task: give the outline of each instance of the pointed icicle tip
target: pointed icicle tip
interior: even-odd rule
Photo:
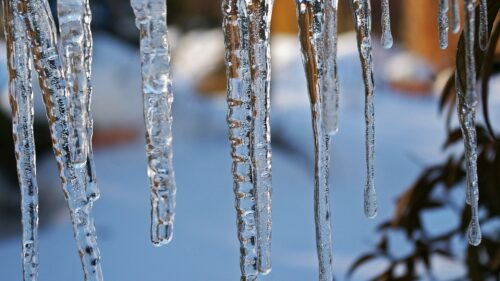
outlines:
[[[392,48],[393,44],[393,38],[391,33],[390,31],[388,32],[384,32],[381,39],[382,45],[384,49],[388,49]]]
[[[473,218],[470,223],[468,229],[468,240],[470,245],[476,246],[480,245],[482,239],[482,235],[480,227],[478,220],[474,220]]]
[[[364,205],[364,213],[367,218],[372,219],[376,218],[378,211],[377,201],[375,188],[372,186],[367,188],[365,192]]]

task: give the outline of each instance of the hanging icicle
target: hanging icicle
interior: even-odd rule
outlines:
[[[88,0],[58,0],[57,5],[61,42],[62,47],[61,50],[67,89],[69,97],[72,152],[71,159],[75,167],[75,172],[81,182],[85,182],[88,199],[94,201],[99,198],[99,191],[97,187],[95,175],[95,168],[91,141],[92,133],[92,121],[90,109],[91,86],[90,82],[91,78],[90,74],[92,50],[92,39],[90,27],[91,14]]]
[[[353,18],[357,34],[357,38],[359,54],[362,67],[362,71],[365,89],[365,104],[366,144],[366,183],[364,191],[364,208],[365,216],[372,218],[376,217],[377,213],[377,203],[375,186],[374,181],[375,134],[374,113],[374,94],[373,65],[371,53],[372,49],[371,34],[371,14],[370,1],[366,0],[352,0],[350,3],[353,14]]]
[[[311,105],[312,122],[314,137],[315,171],[314,188],[314,205],[316,232],[316,242],[319,265],[319,281],[331,281],[333,277],[332,260],[332,234],[330,217],[329,192],[330,132],[324,128],[325,122],[321,119],[325,117],[323,101],[324,93],[322,93],[324,88],[323,81],[329,78],[324,78],[323,51],[327,52],[331,50],[324,50],[326,33],[325,32],[325,1],[319,0],[297,0],[297,10],[299,30],[299,35],[302,51],[303,61],[306,74],[309,94]],[[332,2],[330,8],[336,7]]]
[[[474,48],[475,32],[475,11],[474,0],[464,0],[464,7],[465,15],[464,26],[465,64],[466,81],[461,81],[456,75],[456,85],[458,105],[458,113],[460,124],[464,138],[464,147],[467,178],[466,197],[466,201],[471,207],[472,216],[468,231],[469,243],[473,245],[479,245],[481,241],[481,233],[479,224],[478,207],[479,194],[477,172],[477,140],[475,124],[475,110],[477,103],[476,86],[475,52]],[[466,87],[462,91],[462,85]]]
[[[23,20],[16,7],[17,1],[8,1],[4,0],[3,5],[9,78],[9,93],[12,115],[12,128],[14,139],[14,143],[21,197],[22,239],[23,281],[36,281],[38,277],[38,205],[38,189],[36,177],[36,159],[33,126],[34,114],[31,72],[30,50],[26,36],[26,31]]]
[[[389,6],[389,0],[382,0],[381,9],[382,7],[382,32],[381,43],[384,49],[389,49],[392,47],[393,43],[393,39],[391,31],[390,11]]]
[[[479,37],[478,35],[479,41],[479,46],[482,51],[486,50],[488,43],[489,34],[488,33],[488,13],[487,0],[479,0]]]
[[[459,0],[451,0],[451,22],[452,32],[455,34],[459,32],[460,30],[460,15]]]
[[[439,40],[439,44],[441,49],[446,49],[448,46],[448,36],[449,24],[448,13],[449,7],[448,0],[439,0],[438,24]]]
[[[166,17],[167,9],[165,0],[130,0],[136,19],[136,24],[140,31],[140,41],[142,72],[142,86],[146,132],[146,151],[148,159],[148,173],[151,191],[151,240],[154,245],[161,246],[171,241],[173,232],[173,226],[175,211],[175,204],[176,186],[173,166],[172,137],[172,106],[173,98],[170,68],[170,52],[167,37],[167,26]]]
[[[339,80],[337,70],[337,22],[338,0],[325,0],[325,7],[324,40],[323,56],[324,70],[322,85],[322,109],[321,111],[323,115],[322,120],[324,129],[328,134],[332,135],[338,132],[339,124],[339,111],[340,97]]]
[[[222,4],[224,37],[226,46],[225,61],[227,72],[227,90],[229,137],[231,149],[233,184],[237,217],[237,224],[238,238],[240,242],[240,259],[241,281],[256,281],[259,272],[258,267],[257,247],[256,204],[254,180],[254,168],[252,162],[252,137],[251,133],[253,116],[252,99],[251,68],[249,54],[250,47],[249,32],[249,20],[245,5],[245,0],[224,0]]]
[[[15,1],[14,7],[19,8],[22,17],[26,19],[28,33],[31,44],[31,51],[34,57],[35,67],[39,77],[39,81],[44,97],[47,112],[54,150],[59,169],[59,173],[69,208],[73,224],[73,228],[84,272],[85,280],[90,281],[103,281],[100,260],[100,252],[97,245],[94,223],[91,213],[92,201],[88,200],[85,188],[85,182],[80,182],[71,158],[72,152],[69,118],[69,109],[62,66],[58,52],[54,22],[48,2],[44,0],[20,0],[19,2]]]
[[[271,228],[272,224],[271,215],[271,181],[272,177],[271,154],[271,139],[269,115],[270,105],[271,58],[270,51],[270,28],[273,4],[274,0],[253,0],[245,2],[245,9],[248,19],[249,53],[251,82],[253,115],[251,131],[251,154],[253,166],[253,174],[256,197],[256,217],[258,268],[261,273],[266,274],[271,271]]]

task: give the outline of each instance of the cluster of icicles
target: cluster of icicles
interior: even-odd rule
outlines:
[[[38,202],[33,125],[32,65],[36,70],[43,95],[63,190],[68,204],[85,280],[103,280],[92,212],[93,202],[99,198],[91,143],[93,124],[90,108],[91,88],[92,38],[90,27],[91,15],[88,0],[57,0],[60,37],[58,42],[53,17],[47,0],[3,0],[8,53],[9,86],[18,174],[22,196],[23,245],[23,280],[37,280],[38,264]],[[228,120],[240,252],[241,280],[257,280],[259,274],[268,274],[271,270],[271,154],[269,113],[270,105],[270,28],[273,0],[223,0],[223,28],[226,48]],[[297,0],[299,34],[311,106],[315,160],[314,196],[317,249],[319,264],[319,281],[332,281],[332,246],[329,198],[329,170],[331,138],[338,131],[339,85],[337,73],[337,0]],[[166,5],[165,0],[130,0],[140,33],[145,126],[146,130],[148,165],[151,193],[151,240],[154,245],[164,245],[172,239],[176,189],[172,160],[172,100],[169,45],[167,40]],[[466,89],[457,84],[458,114],[464,137],[466,158],[467,184],[466,202],[472,207],[472,217],[468,235],[470,244],[479,245],[481,238],[478,217],[478,192],[475,120],[476,93],[475,88],[476,73],[474,60],[475,12],[474,0],[463,0],[465,14],[464,27],[466,54]],[[377,215],[377,207],[374,180],[374,91],[371,32],[370,0],[350,0],[356,30],[365,91],[366,153],[366,184],[364,188],[364,213],[370,219]],[[447,48],[448,26],[448,0],[439,0],[439,40],[441,48]],[[389,0],[382,0],[382,46],[389,49],[393,43],[390,27]],[[487,13],[486,0],[480,0],[479,46],[484,49],[488,41]],[[452,0],[451,30],[456,34],[460,28],[458,0]]]

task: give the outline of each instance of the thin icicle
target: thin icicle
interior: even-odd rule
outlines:
[[[487,0],[479,0],[479,37],[478,35],[480,49],[484,51],[487,47],[489,38],[488,21],[488,7]]]
[[[324,130],[332,135],[338,132],[339,125],[339,109],[340,97],[339,80],[337,70],[337,22],[338,0],[326,0],[325,5],[324,43],[323,55],[324,67],[324,72],[322,84],[323,85],[322,96],[322,118]]]
[[[365,215],[369,218],[374,218],[377,214],[377,203],[374,179],[375,135],[374,112],[374,94],[373,65],[371,53],[372,49],[371,34],[371,14],[370,1],[366,0],[352,0],[351,5],[357,36],[359,54],[362,67],[362,71],[365,89],[365,108],[366,142],[365,146],[366,150],[366,183],[364,191],[364,209]]]
[[[439,44],[441,49],[446,49],[448,46],[448,38],[449,22],[448,13],[449,7],[448,0],[439,0],[438,24],[439,40]]]
[[[471,219],[468,231],[468,240],[471,245],[479,245],[481,241],[481,233],[478,212],[478,199],[479,194],[474,192],[478,192],[477,185],[478,181],[477,176],[477,156],[476,147],[477,147],[475,123],[475,106],[477,102],[475,100],[472,107],[467,103],[467,99],[460,85],[460,81],[457,74],[455,77],[456,89],[458,100],[458,109],[459,119],[464,139],[464,146],[467,177],[466,184],[466,201],[471,207]]]
[[[18,178],[21,192],[22,238],[23,281],[36,281],[38,277],[38,190],[36,178],[36,159],[33,126],[34,116],[31,70],[30,52],[24,22],[16,7],[17,2],[4,0],[3,4],[4,12],[5,33],[7,44],[7,50],[9,81],[9,95],[12,113],[12,122]]]
[[[251,135],[252,139],[251,144],[252,148],[251,152],[253,165],[253,174],[256,196],[256,215],[258,268],[261,273],[268,274],[271,270],[271,228],[272,224],[271,215],[272,168],[271,161],[271,139],[269,115],[270,107],[270,83],[271,79],[270,44],[270,27],[272,14],[273,0],[252,0],[246,2],[245,10],[248,16],[249,34],[249,56],[251,68],[250,68],[252,92],[253,121]]]
[[[229,137],[231,148],[233,184],[235,196],[235,205],[237,216],[237,223],[238,237],[240,244],[240,259],[241,281],[250,281],[257,280],[258,272],[257,241],[257,228],[255,219],[256,203],[252,161],[251,156],[252,148],[251,144],[252,138],[251,134],[253,114],[252,106],[251,69],[249,55],[249,21],[245,6],[245,0],[223,0],[222,5],[224,38],[226,47],[225,60],[227,71],[227,90]]]
[[[57,7],[59,21],[60,35],[62,46],[61,50],[67,89],[69,98],[71,127],[72,159],[75,166],[76,175],[82,178],[79,180],[86,182],[86,190],[89,200],[95,201],[99,196],[99,191],[97,187],[95,176],[95,170],[91,143],[92,129],[92,121],[90,113],[90,104],[91,86],[90,82],[91,54],[92,38],[90,28],[90,23],[91,15],[88,0],[58,0]]]
[[[324,73],[323,56],[322,52],[324,47],[326,34],[324,30],[325,18],[325,5],[323,0],[297,0],[297,8],[299,31],[304,66],[308,83],[308,88],[311,105],[312,122],[314,138],[315,168],[314,191],[314,207],[316,231],[316,242],[319,265],[319,281],[331,281],[333,277],[332,258],[332,233],[331,224],[329,189],[330,139],[329,132],[325,130],[322,119],[324,115],[323,110],[323,77]]]
[[[466,82],[461,84],[458,76],[456,76],[456,85],[458,101],[458,112],[460,124],[464,138],[464,146],[467,178],[466,197],[466,201],[471,207],[473,217],[469,228],[469,243],[473,245],[478,245],[481,239],[480,228],[478,218],[478,206],[479,194],[477,172],[477,140],[475,124],[475,109],[477,105],[476,82],[475,55],[474,45],[475,35],[475,13],[474,0],[464,0],[465,15],[464,26],[465,64]],[[465,85],[465,91],[462,92],[461,85]]]
[[[72,153],[70,139],[69,109],[62,66],[58,53],[55,28],[48,1],[44,0],[21,0],[15,1],[14,6],[20,9],[21,14],[26,20],[29,39],[32,45],[31,50],[33,54],[35,65],[43,95],[50,127],[54,152],[58,163],[59,173],[70,212],[76,241],[86,281],[98,281],[103,280],[101,269],[100,254],[97,243],[93,218],[91,214],[92,201],[88,199],[85,190],[85,182],[80,181],[75,172],[71,157]]]
[[[459,32],[460,30],[460,13],[459,0],[451,0],[451,22],[452,32],[455,34]]]
[[[382,0],[382,32],[381,43],[384,49],[389,49],[392,47],[393,43],[393,39],[391,31],[390,11],[389,6],[389,0]]]
[[[147,145],[146,150],[148,158],[148,170],[151,192],[151,240],[154,245],[161,246],[171,241],[173,233],[173,226],[175,211],[175,204],[176,186],[173,166],[172,137],[172,106],[173,98],[170,68],[170,52],[167,37],[167,24],[166,20],[167,8],[165,0],[132,0],[131,4],[136,18],[136,24],[140,31],[140,42],[142,69],[142,86]]]
[[[84,65],[87,83],[88,91],[84,101],[87,113],[86,112],[87,137],[86,135],[87,143],[87,165],[88,169],[87,174],[88,177],[87,192],[88,197],[95,200],[100,197],[100,192],[97,185],[96,174],[93,153],[92,137],[93,135],[93,121],[91,109],[92,86],[91,83],[91,71],[93,48],[93,42],[91,30],[91,21],[92,17],[89,0],[83,0],[84,2],[83,26],[84,36],[83,46],[84,56]]]
[[[95,166],[94,162],[92,141],[93,131],[93,121],[91,109],[92,86],[91,81],[91,75],[93,48],[93,40],[91,30],[91,23],[92,15],[89,0],[83,0],[84,4],[83,24],[84,38],[83,44],[84,56],[84,65],[88,89],[88,93],[84,102],[87,111],[86,115],[87,119],[86,121],[87,129],[87,157],[88,155],[87,164],[88,169],[87,174],[88,178],[87,191],[87,196],[92,199],[97,200],[100,196],[100,192],[97,185]]]

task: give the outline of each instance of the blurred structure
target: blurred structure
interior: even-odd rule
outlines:
[[[453,34],[449,29],[449,46],[445,51],[439,48],[437,27],[438,27],[437,17],[438,11],[438,1],[432,0],[407,0],[401,11],[403,20],[400,25],[403,32],[401,32],[403,44],[408,50],[429,61],[439,70],[449,67],[454,65],[457,44],[459,36],[458,34]]]

